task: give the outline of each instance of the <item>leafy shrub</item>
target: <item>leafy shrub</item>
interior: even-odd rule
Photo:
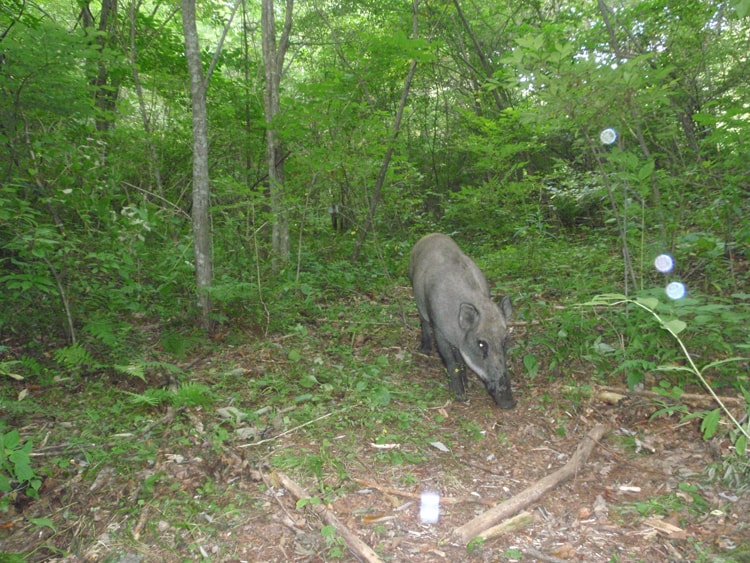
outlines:
[[[670,362],[656,366],[653,370],[666,374],[681,374],[707,391],[720,408],[689,413],[684,407],[666,407],[655,414],[679,412],[684,414],[683,420],[697,419],[701,421],[701,429],[704,439],[710,439],[718,433],[721,420],[725,418],[731,421],[732,427],[730,434],[734,447],[734,454],[725,460],[725,478],[738,486],[748,475],[748,465],[745,456],[750,435],[750,424],[745,420],[741,423],[725,405],[717,394],[712,383],[708,378],[707,372],[743,363],[747,363],[749,359],[744,357],[728,357],[723,353],[718,360],[707,362],[700,368],[686,346],[684,334],[688,324],[654,297],[639,297],[632,299],[620,294],[607,294],[594,297],[587,305],[626,305],[629,309],[643,311],[657,321],[656,327],[673,338],[677,344],[683,360],[678,362],[670,356]],[[682,393],[680,386],[657,386],[656,391],[677,400]],[[743,393],[747,403],[746,408],[750,411],[750,395],[741,381],[747,378],[735,377],[730,382]],[[746,324],[750,319],[746,313],[740,316]],[[650,325],[639,324],[644,332],[648,331]]]
[[[603,222],[606,203],[606,190],[597,174],[593,172],[578,172],[565,163],[559,163],[552,174],[545,178],[545,195],[550,207],[560,224],[568,228],[575,227],[583,224],[600,226]]]
[[[38,498],[38,492],[41,485],[41,480],[34,471],[31,465],[30,455],[33,447],[31,440],[21,443],[21,439],[17,430],[14,429],[4,434],[0,434],[0,495],[0,510],[6,511],[11,498],[9,493],[15,489],[24,488],[27,495],[33,498]]]

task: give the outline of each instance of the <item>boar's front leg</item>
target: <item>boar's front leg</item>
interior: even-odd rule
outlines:
[[[436,330],[435,335],[438,350],[445,364],[449,377],[449,387],[457,401],[466,401],[465,391],[466,381],[466,367],[458,349],[453,346]]]

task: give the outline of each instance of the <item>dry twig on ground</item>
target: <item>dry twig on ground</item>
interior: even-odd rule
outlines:
[[[329,525],[334,526],[337,532],[344,540],[349,548],[356,556],[369,563],[380,563],[381,559],[372,549],[342,523],[338,519],[333,513],[320,504],[314,505],[310,504],[311,508],[324,521]],[[299,485],[282,472],[275,472],[275,476],[281,485],[285,488],[297,499],[311,498],[309,494]]]

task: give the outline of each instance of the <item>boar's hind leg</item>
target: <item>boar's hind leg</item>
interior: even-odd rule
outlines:
[[[420,348],[421,352],[426,354],[430,354],[432,350],[432,338],[430,330],[430,323],[425,318],[420,315],[421,333],[421,337]]]
[[[466,379],[466,368],[459,351],[437,333],[436,334],[436,339],[438,350],[445,364],[449,377],[449,387],[457,401],[466,401],[465,393]]]

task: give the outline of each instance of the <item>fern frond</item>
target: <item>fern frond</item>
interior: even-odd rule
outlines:
[[[78,343],[69,346],[55,350],[54,354],[54,358],[56,362],[71,370],[77,370],[86,367],[90,368],[95,367],[101,367],[89,352]]]
[[[117,372],[136,377],[146,382],[145,371],[147,364],[134,362],[127,365],[120,365],[116,364],[112,366]]]
[[[129,398],[130,403],[137,406],[144,406],[155,407],[165,402],[169,401],[169,394],[167,391],[159,389],[148,389],[143,393],[141,394],[123,391]]]
[[[211,404],[214,400],[214,396],[210,387],[204,384],[191,382],[180,385],[177,392],[172,401],[175,406],[205,406]]]

